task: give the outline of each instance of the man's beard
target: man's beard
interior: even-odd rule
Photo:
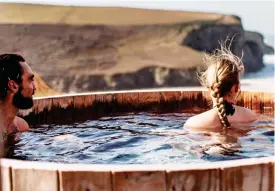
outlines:
[[[13,100],[13,104],[16,108],[21,109],[29,109],[33,107],[33,98],[31,97],[24,97],[22,94],[22,86],[21,88],[20,86],[18,91],[14,96],[12,102]]]

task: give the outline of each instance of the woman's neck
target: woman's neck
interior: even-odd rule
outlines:
[[[230,96],[224,96],[224,101],[226,101],[230,103],[235,104],[235,100]]]
[[[223,100],[233,104],[236,104],[236,101],[230,96],[225,96],[224,95]],[[213,106],[214,107],[217,105],[216,100],[215,98],[212,98]]]

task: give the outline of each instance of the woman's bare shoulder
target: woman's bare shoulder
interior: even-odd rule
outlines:
[[[213,123],[215,116],[213,110],[208,110],[210,111],[207,111],[197,115],[191,117],[185,122],[184,127],[187,128],[201,128],[207,126],[211,126],[211,123]]]
[[[237,111],[236,114],[237,112],[238,116],[241,120],[241,122],[246,122],[248,123],[253,122],[257,120],[259,116],[259,114],[258,114],[252,110],[244,107],[239,106],[235,106],[235,107]]]
[[[190,128],[196,126],[198,126],[198,119],[201,118],[197,115],[191,117],[185,122],[184,127],[187,128],[185,127]]]

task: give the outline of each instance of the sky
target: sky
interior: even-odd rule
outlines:
[[[243,26],[246,30],[255,31],[259,32],[263,34],[267,43],[274,46],[274,0],[258,1],[244,0],[240,1],[234,0],[219,0],[221,1],[213,0],[187,0],[138,0],[134,1],[128,0],[65,0],[5,0],[7,1],[0,0],[0,2],[9,2],[32,3],[45,4],[60,5],[83,6],[102,6],[109,7],[107,6],[124,7],[132,7],[153,9],[172,10],[194,11],[207,12],[211,12],[237,15],[241,17]]]

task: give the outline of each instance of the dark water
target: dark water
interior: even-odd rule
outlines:
[[[270,156],[274,156],[274,122],[272,116],[265,117],[249,127],[255,129],[229,133],[228,135],[213,135],[198,133],[191,133],[183,129],[184,122],[194,114],[182,113],[159,114],[145,113],[129,114],[125,116],[104,117],[94,121],[90,121],[80,124],[56,126],[49,126],[45,125],[30,131],[21,135],[19,141],[15,146],[12,158],[17,158],[27,160],[60,162],[65,163],[127,164],[178,163],[210,162],[224,160],[231,160],[245,158]]]

